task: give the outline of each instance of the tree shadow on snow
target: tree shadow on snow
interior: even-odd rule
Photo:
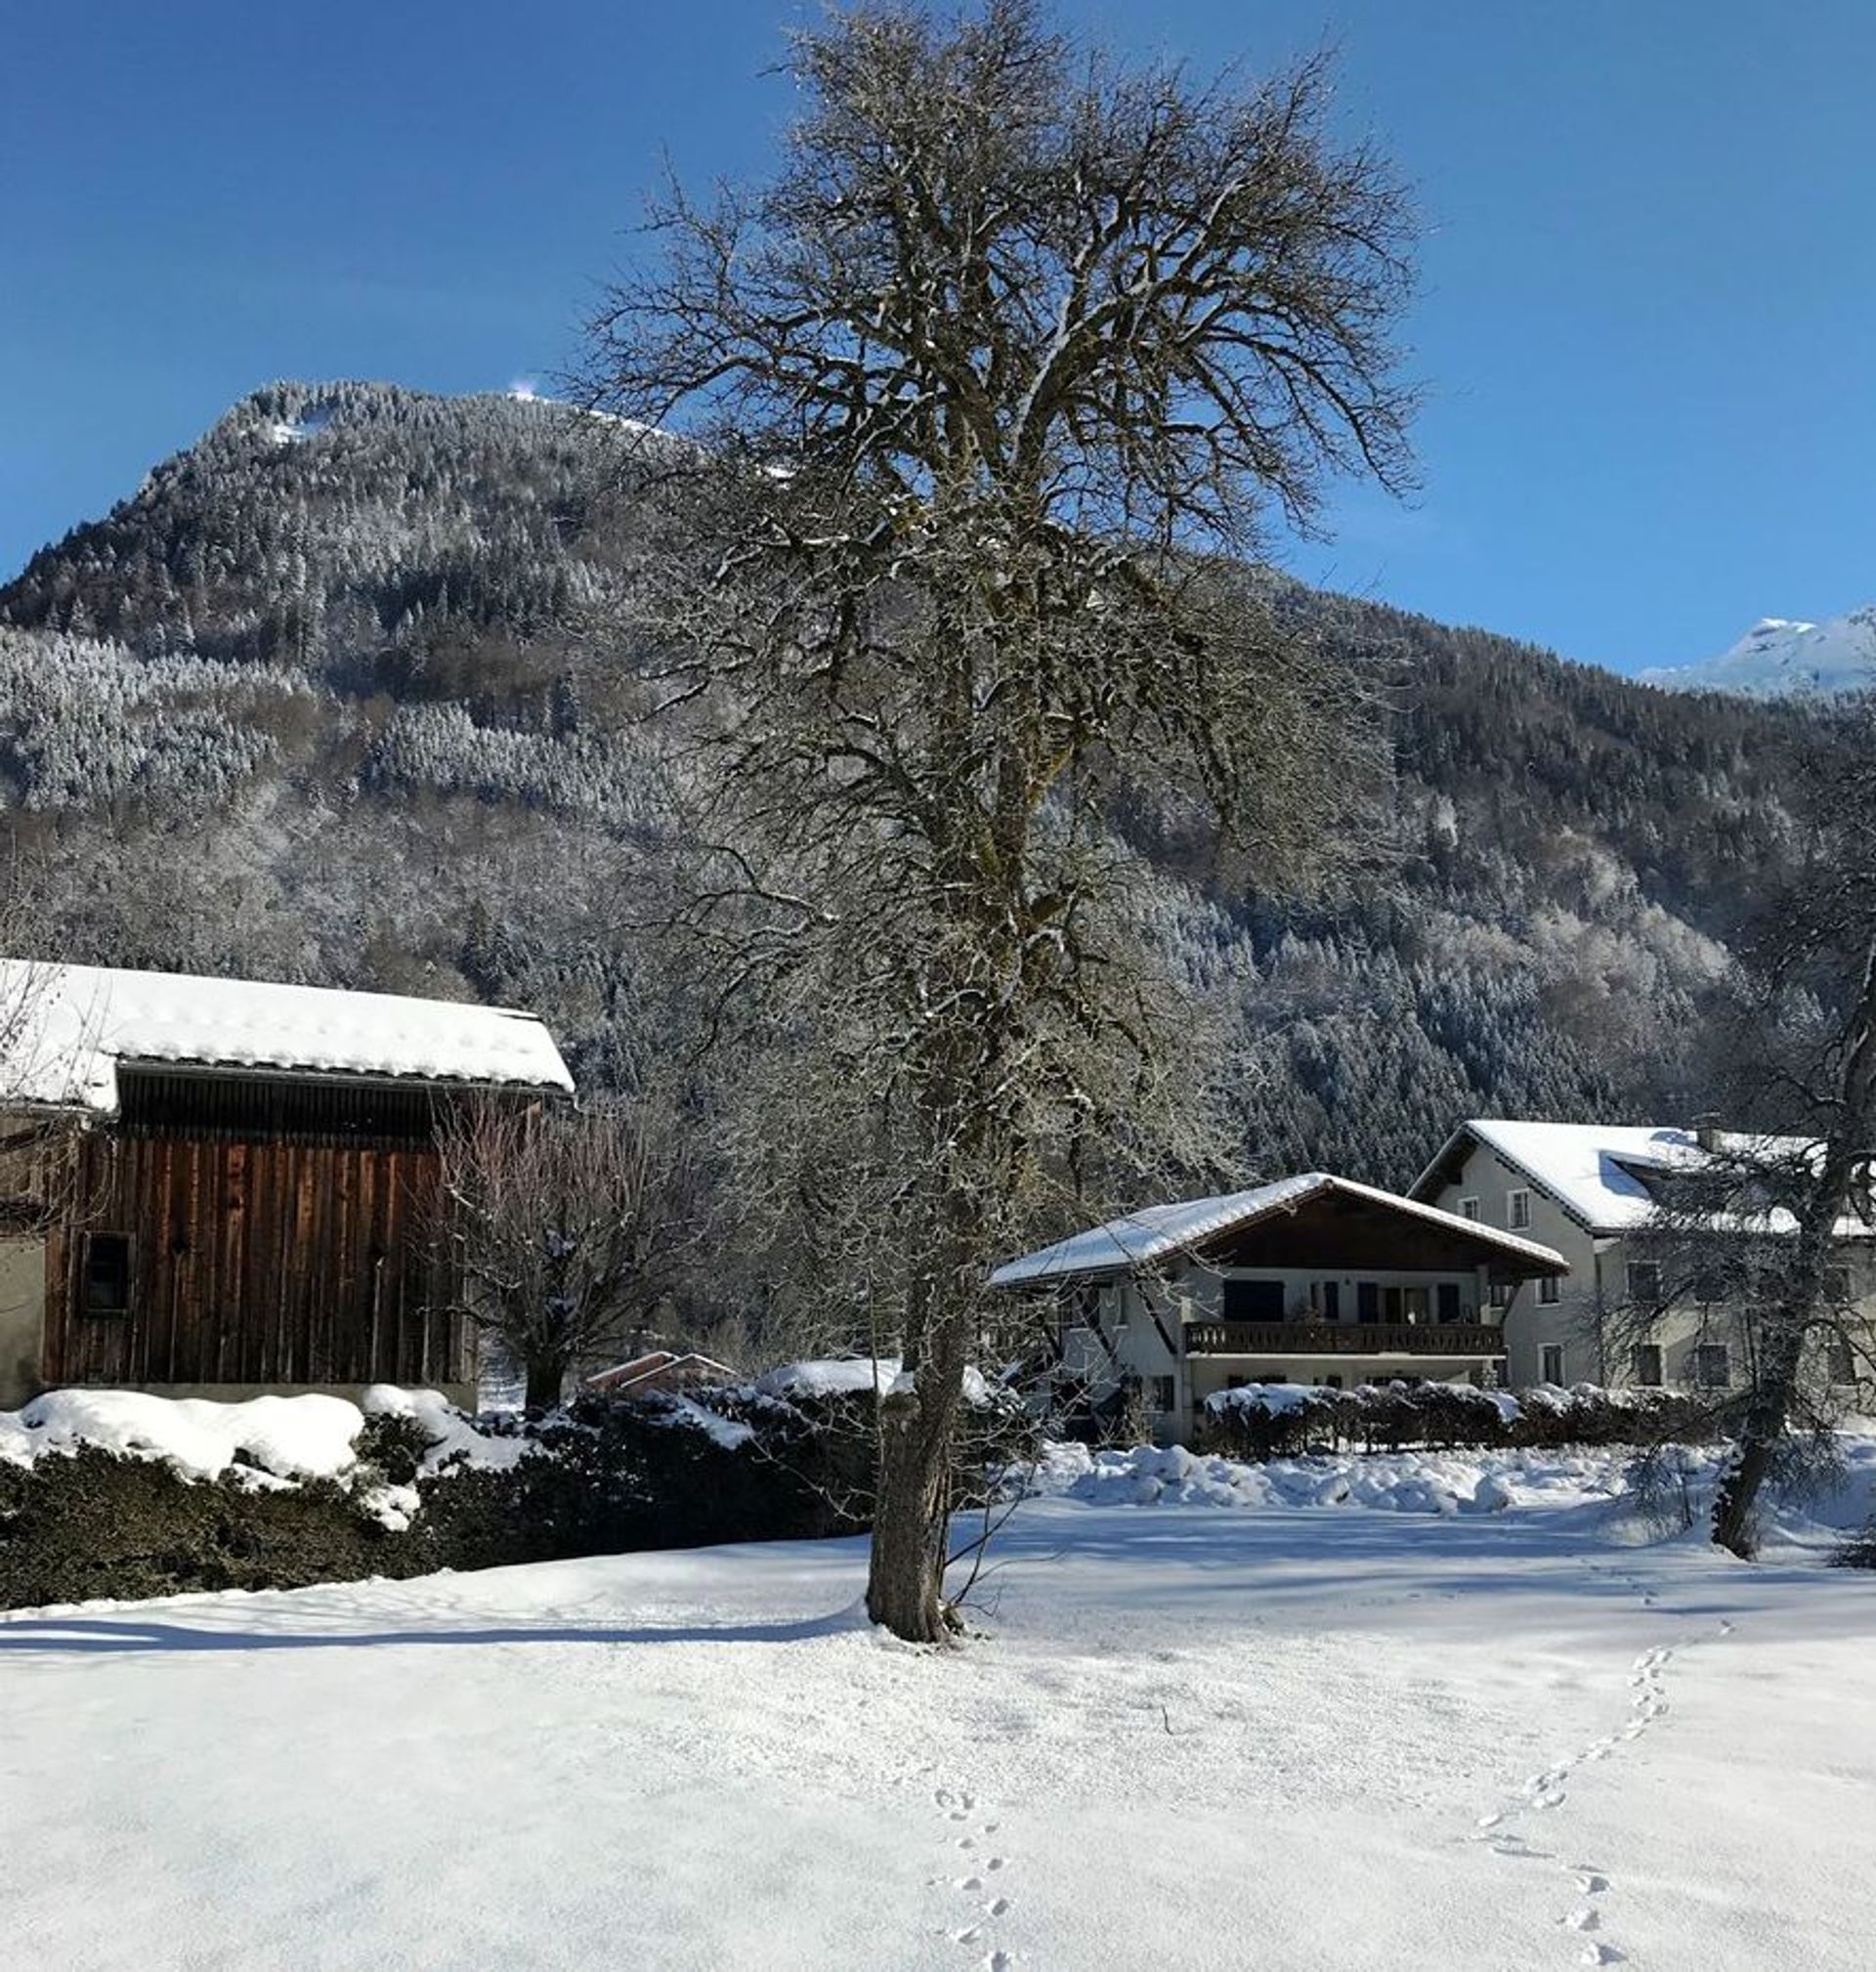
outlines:
[[[251,1631],[213,1629],[137,1618],[28,1617],[0,1621],[0,1653],[30,1651],[44,1655],[196,1651],[249,1651],[403,1647],[570,1645],[786,1644],[807,1641],[865,1626],[864,1612],[855,1606],[822,1616],[780,1622],[680,1624],[657,1628],[595,1625],[325,1632]]]

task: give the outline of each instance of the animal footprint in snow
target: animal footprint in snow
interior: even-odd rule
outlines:
[[[1578,1865],[1577,1883],[1578,1890],[1585,1895],[1594,1895],[1606,1892],[1610,1886],[1607,1877],[1600,1872]]]
[[[1005,1860],[999,1855],[988,1859],[985,1865],[986,1870],[995,1871],[1002,1869],[1005,1865]]]
[[[1000,1917],[1006,1913],[1010,1907],[1008,1899],[1000,1897],[991,1901],[985,1908],[985,1914],[992,1917]]]
[[[1009,1972],[1011,1961],[1009,1954],[1001,1950],[991,1952],[984,1962],[985,1972]]]
[[[1504,1820],[1503,1814],[1499,1812],[1494,1812],[1479,1817],[1476,1825],[1481,1829],[1488,1829],[1498,1826]]]
[[[1602,1966],[1624,1962],[1625,1954],[1614,1947],[1606,1944],[1598,1943],[1586,1946],[1580,1959],[1581,1963],[1590,1966]]]
[[[968,1877],[957,1880],[956,1887],[961,1891],[974,1892],[983,1888],[982,1878],[973,1875]]]
[[[1592,1907],[1585,1905],[1574,1909],[1561,1920],[1568,1927],[1579,1932],[1591,1932],[1599,1928],[1600,1920],[1599,1912]]]

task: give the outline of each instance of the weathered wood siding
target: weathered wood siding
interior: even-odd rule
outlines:
[[[439,1162],[434,1146],[411,1142],[232,1140],[224,1136],[99,1134],[82,1141],[72,1213],[48,1241],[45,1379],[54,1384],[434,1384],[462,1381],[470,1373],[463,1323],[448,1312],[452,1284],[433,1252]],[[106,1232],[131,1236],[130,1310],[122,1315],[85,1312],[82,1288],[86,1236]]]

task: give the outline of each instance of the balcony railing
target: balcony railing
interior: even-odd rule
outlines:
[[[1494,1357],[1504,1352],[1503,1331],[1495,1325],[1464,1322],[1412,1324],[1295,1322],[1231,1322],[1188,1321],[1182,1330],[1187,1354],[1273,1356],[1284,1355],[1404,1354]]]

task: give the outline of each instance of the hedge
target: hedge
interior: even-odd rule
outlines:
[[[1309,1454],[1397,1450],[1411,1445],[1449,1448],[1649,1444],[1671,1439],[1707,1440],[1717,1435],[1712,1398],[1662,1390],[1614,1393],[1592,1386],[1532,1392],[1519,1400],[1506,1393],[1437,1383],[1391,1383],[1345,1390],[1286,1385],[1247,1387],[1217,1394],[1202,1410],[1192,1449],[1251,1461]]]
[[[511,1426],[530,1445],[512,1467],[461,1464],[424,1471],[429,1438],[414,1417],[370,1416],[358,1441],[359,1465],[343,1479],[293,1482],[236,1469],[216,1479],[189,1479],[167,1463],[88,1446],[0,1468],[0,1608],[111,1598],[138,1599],[199,1590],[278,1588],[731,1541],[811,1538],[864,1530],[873,1507],[871,1394],[774,1400],[749,1392],[707,1393],[709,1409],[730,1431],[699,1428],[685,1402],[587,1397],[542,1420]],[[964,1495],[979,1498],[988,1467],[1021,1453],[1026,1427],[1013,1410],[996,1407],[975,1416],[966,1436]]]

